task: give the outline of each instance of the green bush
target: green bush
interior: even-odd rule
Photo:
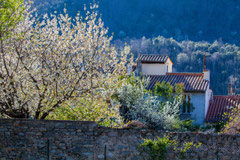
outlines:
[[[192,120],[184,120],[182,121],[181,121],[180,125],[180,129],[178,130],[183,131],[188,131],[195,132],[200,130],[200,125],[193,124],[194,121]]]
[[[192,142],[185,142],[181,144],[178,141],[174,140],[170,140],[168,136],[164,136],[163,138],[158,137],[158,138],[153,140],[149,139],[144,139],[143,143],[141,143],[138,147],[139,150],[141,155],[144,159],[157,160],[165,160],[167,157],[166,152],[170,150],[175,151],[173,152],[179,153],[180,159],[184,159],[185,157],[184,153],[185,154],[188,151],[193,148],[197,148],[201,147],[201,143],[195,144]]]

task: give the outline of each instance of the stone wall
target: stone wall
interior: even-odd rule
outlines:
[[[82,159],[84,160],[89,159],[93,159],[94,153],[94,145],[95,141],[94,136],[94,129],[97,125],[92,122],[63,121],[51,121],[31,120],[13,119],[9,120],[5,119],[0,119],[0,157],[3,157],[7,159],[22,160],[35,160],[60,159],[58,160],[67,159]]]
[[[92,122],[68,121],[49,121],[37,120],[15,119],[0,119],[0,159],[29,160],[65,160],[95,160],[107,158],[109,160],[139,160],[143,159],[139,154],[137,147],[141,143],[143,138],[154,138],[158,136],[168,135],[168,136],[181,142],[187,141],[200,142],[202,143],[202,147],[186,154],[186,159],[221,159],[228,160],[226,159],[236,160],[240,158],[240,153],[239,149],[240,143],[240,135],[224,135],[195,133],[185,133],[165,132],[141,129],[118,129],[99,127],[96,123]],[[167,152],[168,159],[178,159],[180,154],[169,151]]]

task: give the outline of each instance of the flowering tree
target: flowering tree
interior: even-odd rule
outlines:
[[[13,29],[12,36],[5,39],[1,39],[0,72],[0,112],[3,116],[15,118],[27,118],[32,117],[36,119],[44,119],[57,109],[67,104],[75,103],[80,98],[89,98],[89,95],[96,100],[100,99],[105,102],[110,97],[118,83],[118,76],[127,74],[127,55],[129,52],[129,48],[125,48],[120,55],[111,44],[112,37],[107,37],[108,29],[104,28],[104,24],[96,12],[97,4],[91,5],[91,12],[87,11],[85,18],[81,18],[79,14],[73,19],[67,15],[65,10],[60,16],[50,15],[45,15],[43,21],[39,22],[34,15],[34,9],[31,13],[29,7],[26,8],[24,20]]]

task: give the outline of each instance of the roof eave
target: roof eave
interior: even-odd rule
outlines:
[[[167,63],[165,62],[156,62],[152,61],[154,62],[146,61],[141,61],[141,63],[148,64],[160,64],[158,63],[163,64]]]
[[[186,90],[182,90],[186,93],[205,93],[206,91],[207,90],[203,91],[205,90],[196,91]]]

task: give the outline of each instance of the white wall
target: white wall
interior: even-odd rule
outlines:
[[[191,114],[191,118],[195,121],[195,124],[198,124],[203,125],[204,123],[206,111],[205,112],[206,107],[208,104],[208,102],[206,102],[206,92],[204,93],[191,93],[191,102],[193,105],[195,109],[194,110]]]
[[[210,101],[212,97],[211,98],[212,94],[212,90],[210,89],[209,89],[209,85],[206,91],[205,98],[205,103],[206,101],[205,106],[205,118],[209,107],[209,101]]]
[[[194,124],[196,124],[203,125],[204,123],[206,111],[205,110],[207,105],[209,105],[207,101],[206,100],[206,92],[202,93],[185,93],[186,95],[190,95],[191,97],[191,102],[194,108],[193,112],[190,113],[190,115],[191,119],[194,120]],[[185,113],[186,117],[189,117],[186,115],[189,115],[188,113]],[[185,117],[184,115],[183,117]]]
[[[172,64],[170,60],[169,58],[165,64],[159,63],[142,63],[142,74],[145,75],[164,75],[168,72],[170,72],[171,74],[172,70]]]
[[[142,63],[142,74],[145,75],[162,75],[166,74],[166,69],[167,69],[165,64],[155,63]]]
[[[166,72],[171,73],[172,73],[172,67],[173,65],[169,57],[166,63],[168,66],[168,71]]]

